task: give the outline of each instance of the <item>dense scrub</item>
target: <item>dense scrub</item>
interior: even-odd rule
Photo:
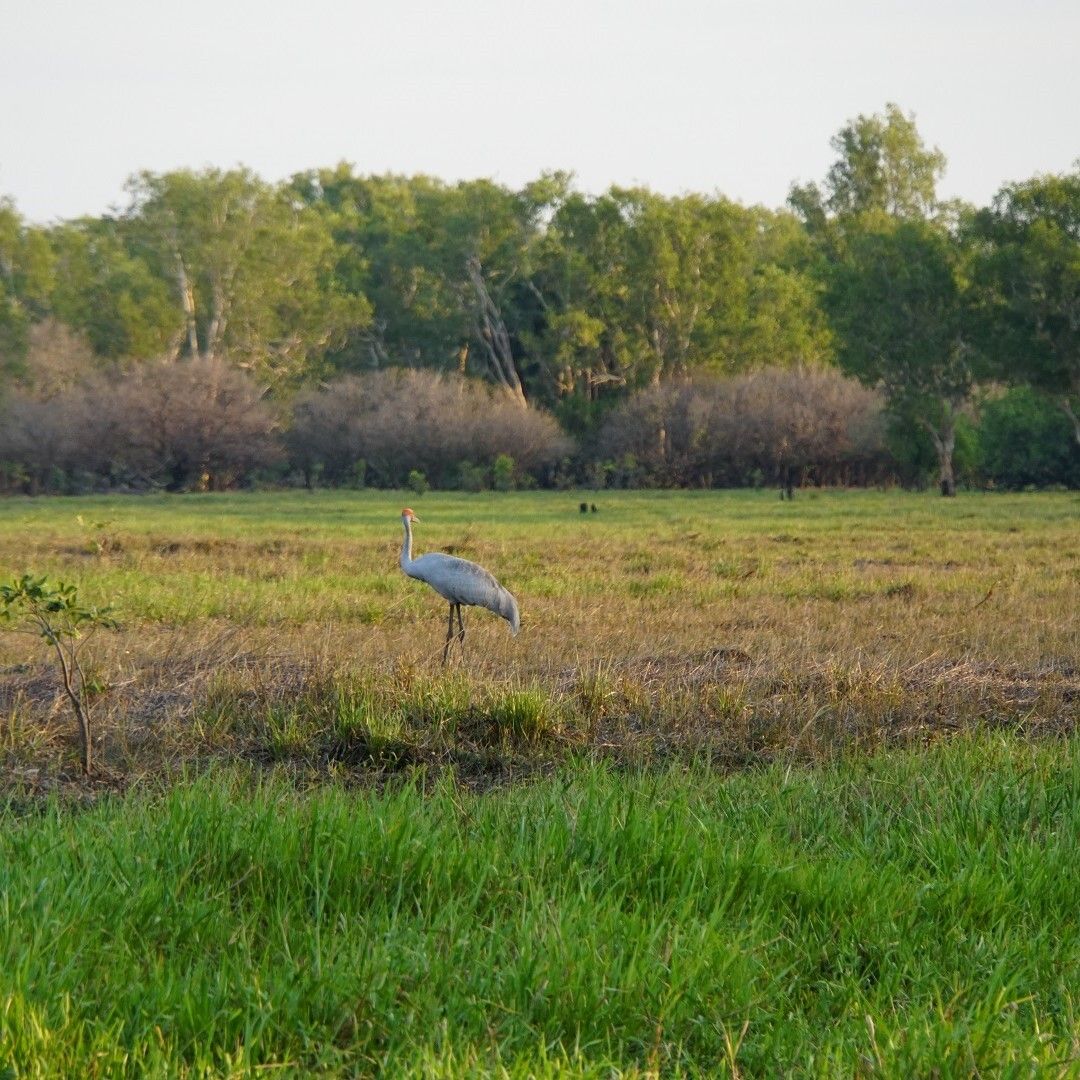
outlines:
[[[823,484],[863,484],[887,479],[891,466],[884,442],[884,417],[881,397],[834,369],[797,367],[789,369],[770,368],[727,379],[658,387],[637,393],[607,419],[597,435],[592,453],[597,460],[615,463],[610,478],[622,486],[746,486],[764,482],[801,484],[809,479]]]
[[[934,468],[934,451],[928,437],[908,420],[888,420],[881,395],[830,367],[765,368],[733,377],[666,383],[634,393],[575,444],[547,411],[523,407],[485,382],[425,371],[393,369],[337,378],[286,403],[270,401],[250,375],[213,360],[138,365],[130,370],[79,372],[63,365],[69,340],[43,342],[33,384],[11,391],[0,405],[0,488],[27,493],[96,490],[218,490],[255,484],[402,487],[408,483],[469,491],[523,487],[705,487],[924,484]],[[1080,446],[1070,439],[1064,412],[1031,391],[1013,391],[986,402],[980,424],[962,416],[957,425],[956,470],[967,486],[1017,487],[1080,484]]]
[[[418,371],[393,370],[343,378],[305,395],[297,402],[287,440],[291,462],[302,471],[309,485],[317,478],[333,484],[371,483],[383,487],[404,487],[410,472],[419,471],[435,486],[480,489],[492,486],[494,464],[501,454],[511,458],[519,481],[530,477],[534,483],[550,478],[551,469],[571,452],[572,444],[552,417],[538,410],[524,409],[483,382]]]

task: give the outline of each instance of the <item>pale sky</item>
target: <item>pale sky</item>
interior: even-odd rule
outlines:
[[[102,212],[124,202],[124,180],[135,171],[244,164],[273,182],[305,169],[350,161],[359,172],[427,173],[449,180],[485,176],[515,187],[552,168],[572,171],[585,192],[638,183],[668,194],[717,191],[746,203],[781,206],[792,182],[821,179],[833,158],[828,139],[851,117],[881,111],[889,100],[914,113],[923,139],[943,149],[950,163],[939,193],[984,204],[1004,182],[1067,169],[1080,155],[1080,2],[1076,0],[743,0],[547,0],[543,3],[490,0],[305,1],[10,0],[0,23],[0,189],[35,223]]]

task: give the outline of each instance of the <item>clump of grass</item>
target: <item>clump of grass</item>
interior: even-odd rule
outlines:
[[[558,706],[550,696],[539,688],[532,687],[525,689],[511,689],[491,696],[480,706],[479,715],[492,733],[502,741],[534,745],[559,737],[563,727]]]

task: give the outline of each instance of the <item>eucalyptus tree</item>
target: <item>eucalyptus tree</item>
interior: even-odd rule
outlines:
[[[617,201],[610,193],[595,198],[568,189],[558,202],[537,241],[531,283],[540,300],[541,317],[532,327],[528,340],[544,371],[543,384],[551,404],[563,404],[561,411],[574,427],[583,427],[606,398],[610,398],[636,379],[638,353],[634,346],[635,336],[625,315],[627,296],[627,222]]]
[[[342,368],[402,365],[481,374],[520,406],[527,404],[528,365],[536,363],[526,352],[527,327],[520,316],[539,303],[530,279],[534,248],[550,205],[560,197],[566,182],[556,174],[514,191],[488,180],[466,181],[453,185],[425,176],[356,176],[348,166],[295,176],[291,186],[297,197],[320,212],[329,223],[338,247],[337,273],[345,292],[368,296],[374,314],[365,334],[337,357]]]
[[[53,226],[47,234],[55,261],[50,306],[55,317],[84,336],[98,355],[108,358],[151,358],[172,352],[178,342],[175,308],[169,284],[133,246],[128,223],[111,217],[85,218]]]
[[[754,207],[744,213],[742,227],[748,234],[742,271],[748,282],[742,309],[732,313],[731,357],[730,368],[737,371],[768,367],[819,366],[834,360],[833,337],[823,305],[822,285],[813,272],[817,255],[808,234],[793,214]]]
[[[446,188],[442,182],[425,176],[357,176],[348,164],[300,174],[291,180],[292,195],[323,218],[335,241],[334,277],[341,293],[364,298],[371,308],[371,320],[330,354],[334,366],[343,371],[403,365],[410,367],[430,366],[441,369],[456,365],[459,343],[467,331],[456,292],[439,266],[432,234],[441,216],[439,205]]]
[[[686,377],[694,367],[723,365],[733,352],[733,314],[745,307],[749,281],[743,270],[746,259],[743,248],[749,238],[739,227],[742,208],[723,199],[692,195],[668,199],[642,189],[613,189],[612,193],[627,223],[626,311],[644,351],[641,360],[653,385],[668,377]]]
[[[1008,381],[1025,382],[1055,400],[1070,422],[1075,439],[1080,445],[1080,162],[1069,173],[1042,176],[1003,187],[990,207],[975,217],[972,231],[979,245],[976,275],[990,318],[991,332],[988,337],[999,374]]]
[[[543,357],[554,369],[558,394],[582,393],[594,399],[610,388],[634,387],[701,372],[728,373],[762,365],[821,361],[829,357],[829,332],[821,309],[818,284],[807,272],[813,250],[794,216],[744,207],[718,196],[665,197],[644,189],[613,189],[594,199],[573,192],[560,203],[545,232],[535,280],[545,299]]]
[[[960,249],[950,236],[926,221],[881,222],[851,235],[842,255],[831,267],[827,299],[837,333],[838,357],[842,368],[868,385],[881,387],[892,414],[912,420],[929,434],[938,459],[941,494],[955,495],[954,455],[957,419],[982,372],[982,355],[972,342],[970,323],[973,312],[966,296]]]
[[[984,356],[978,347],[977,306],[972,303],[965,266],[967,255],[952,225],[955,214],[936,197],[936,182],[944,170],[945,158],[938,149],[925,147],[912,118],[890,103],[884,115],[860,116],[845,126],[831,142],[839,156],[827,174],[823,190],[814,184],[793,188],[789,201],[819,246],[817,272],[824,285],[824,302],[836,335],[837,356],[843,368],[866,383],[883,389],[890,412],[923,428],[931,438],[937,457],[942,495],[955,494],[954,459],[957,420],[984,368]]]
[[[448,191],[439,224],[433,231],[446,279],[455,283],[461,309],[469,329],[468,339],[462,342],[461,366],[477,368],[521,408],[527,406],[526,367],[530,359],[524,352],[523,331],[528,329],[521,316],[532,308],[531,282],[534,252],[543,217],[561,197],[564,187],[562,178],[554,175],[512,192],[488,180],[464,181]]]
[[[815,183],[793,186],[788,200],[812,230],[823,230],[829,220],[852,221],[867,213],[903,220],[924,220],[934,217],[941,207],[936,191],[937,182],[945,172],[946,158],[939,148],[926,148],[918,131],[913,114],[905,114],[895,103],[887,103],[884,114],[860,115],[850,121],[831,139],[830,144],[838,156],[827,173],[823,189]]]
[[[326,353],[370,319],[370,309],[364,297],[342,292],[334,276],[334,240],[324,221],[291,197],[289,190],[271,187],[245,168],[226,171],[211,169],[200,172],[181,170],[163,174],[141,173],[128,184],[132,202],[126,216],[159,274],[171,281],[179,336],[177,354],[206,359],[224,358],[274,383],[296,382],[319,370]]]

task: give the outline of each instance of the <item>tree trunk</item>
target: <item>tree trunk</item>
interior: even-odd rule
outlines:
[[[188,342],[189,353],[192,358],[196,358],[199,354],[195,305],[193,289],[187,276],[185,266],[181,255],[177,250],[175,254],[177,282],[180,293],[185,319]]]
[[[1062,410],[1071,422],[1076,442],[1080,445],[1080,418],[1072,408],[1069,400],[1066,396],[1059,403]]]
[[[50,632],[45,635],[54,647],[60,663],[63,687],[77,720],[83,771],[88,777],[92,770],[92,742],[89,715],[84,701],[85,683],[81,668],[74,654],[69,658],[64,651],[64,646],[56,635]],[[78,678],[78,686],[74,685],[76,674]]]
[[[215,278],[212,289],[212,306],[211,317],[207,330],[205,356],[210,359],[216,359],[220,354],[226,323],[226,302],[224,290],[220,281]]]
[[[478,335],[484,346],[488,357],[489,367],[496,381],[521,408],[527,408],[527,402],[513,356],[509,334],[499,311],[487,287],[479,260],[474,256],[467,259],[466,268],[477,302]]]
[[[956,494],[953,460],[955,445],[955,418],[950,409],[939,431],[925,419],[920,422],[930,435],[938,458],[939,470],[939,485],[942,496],[951,497]]]

